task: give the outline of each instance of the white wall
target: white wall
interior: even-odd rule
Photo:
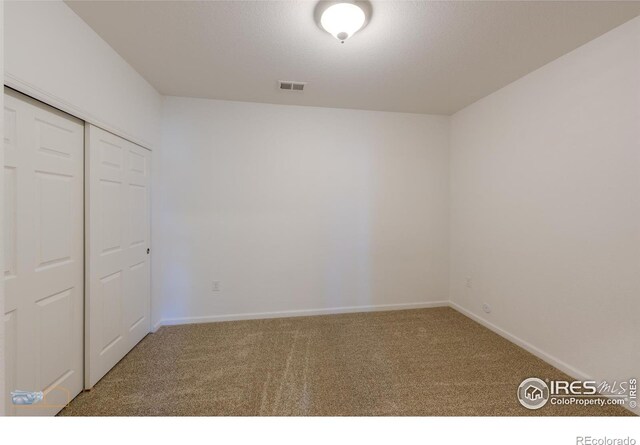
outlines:
[[[25,1],[5,3],[5,82],[9,85],[74,115],[145,146],[153,146],[158,142],[161,97],[154,89],[79,17],[66,5],[60,1],[30,2]]]
[[[166,97],[164,105],[162,150],[155,154],[154,247],[154,318],[178,322],[182,318],[202,320],[264,316],[291,311],[295,313],[337,312],[346,308],[379,306],[412,307],[448,300],[448,117],[272,105]],[[221,292],[212,293],[212,280],[221,281]]]
[[[452,118],[451,161],[451,300],[460,307],[506,331],[549,360],[574,375],[602,379],[623,379],[640,375],[640,17],[612,31],[455,114]],[[486,315],[480,308],[483,301],[492,305],[492,312]],[[466,288],[465,277],[472,277],[472,288]]]
[[[5,415],[5,352],[5,338],[4,307],[4,285],[0,285],[0,313],[3,317],[0,323],[0,416]],[[0,80],[4,81],[4,31],[0,29]],[[0,153],[0,203],[4,196],[4,149]],[[0,141],[4,141],[4,94],[0,94]],[[4,251],[4,237],[0,237],[0,270],[4,272],[4,265],[2,252]],[[4,206],[0,204],[0,233],[4,233]],[[3,23],[4,7],[4,1],[0,1],[0,23]]]

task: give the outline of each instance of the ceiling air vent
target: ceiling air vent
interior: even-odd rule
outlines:
[[[284,81],[279,81],[279,89],[289,91],[296,91],[300,92],[304,91],[306,84],[306,82]]]

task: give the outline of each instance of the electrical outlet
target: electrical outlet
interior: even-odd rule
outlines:
[[[472,288],[472,281],[471,277],[466,277],[466,287],[468,288]]]
[[[212,291],[215,292],[219,292],[220,290],[220,282],[218,281],[213,281],[212,284]]]
[[[489,304],[485,303],[483,303],[482,306],[483,311],[488,314],[489,313],[491,313],[491,308]]]

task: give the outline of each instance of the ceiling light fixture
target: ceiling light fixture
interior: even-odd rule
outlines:
[[[337,3],[327,8],[322,14],[320,22],[323,28],[343,43],[363,26],[365,22],[365,13],[361,8],[353,3]]]

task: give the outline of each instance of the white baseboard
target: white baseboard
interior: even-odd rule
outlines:
[[[564,362],[556,357],[549,354],[526,341],[512,334],[483,318],[471,312],[454,302],[449,302],[450,307],[494,332],[504,338],[526,350],[537,357],[560,370],[571,377],[580,380],[594,380],[593,378]]]
[[[235,314],[177,318],[163,319],[157,322],[154,326],[153,333],[161,326],[215,322],[244,320],[295,317],[304,316],[323,315],[364,312],[384,311],[410,309],[445,307],[449,306],[449,301],[433,301],[431,302],[424,302],[397,304],[374,305],[362,306],[338,307],[319,309],[298,310]]]
[[[444,307],[450,307],[524,349],[574,378],[584,380],[592,380],[592,378],[584,373],[522,339],[512,334],[483,318],[469,311],[456,303],[448,301],[435,301],[412,303],[341,307],[318,309],[282,311],[203,316],[161,319],[152,326],[152,332],[156,332],[161,326],[244,320],[293,317],[379,311]]]

